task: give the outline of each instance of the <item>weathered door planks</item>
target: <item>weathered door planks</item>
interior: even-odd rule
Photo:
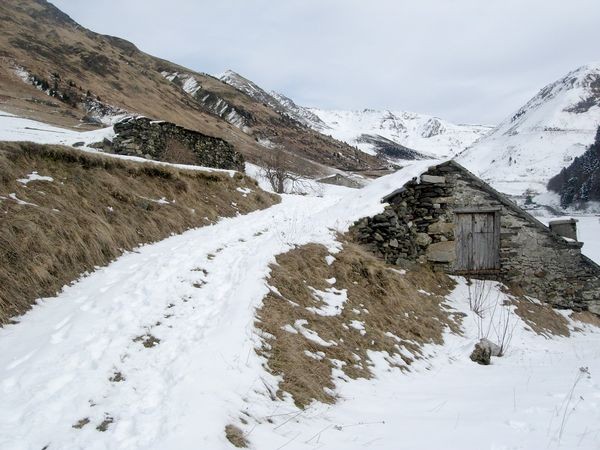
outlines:
[[[495,212],[478,212],[475,211],[467,213],[456,213],[456,270],[461,271],[473,272],[500,269],[499,247],[499,214]]]

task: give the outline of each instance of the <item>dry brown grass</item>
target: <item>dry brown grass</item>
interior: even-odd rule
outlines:
[[[225,433],[226,437],[235,447],[240,448],[248,448],[249,443],[241,429],[234,425],[230,424],[225,427]]]
[[[522,296],[514,298],[511,302],[515,307],[515,313],[535,332],[540,335],[548,337],[555,336],[570,336],[569,323],[567,319],[547,304],[542,304],[529,300]]]
[[[270,206],[278,201],[276,197],[260,190],[254,181],[239,173],[232,177],[225,173],[189,171],[148,163],[138,163],[99,156],[55,146],[44,146],[28,143],[0,143],[0,198],[0,240],[0,324],[27,310],[37,298],[55,295],[61,287],[96,267],[105,265],[124,252],[142,244],[157,241],[188,229],[213,223],[218,217],[231,216]],[[53,182],[37,181],[24,185],[16,181],[33,171],[54,178]],[[14,192],[19,199],[39,206],[21,205],[7,197]],[[253,192],[244,197],[236,187],[250,187]],[[168,204],[156,203],[161,198],[167,199]]]
[[[600,316],[597,315],[588,311],[583,311],[581,312],[575,312],[570,315],[571,320],[572,319],[586,324],[595,326],[600,328]]]
[[[274,374],[282,377],[278,394],[290,393],[298,407],[305,407],[315,400],[327,403],[335,402],[334,384],[335,368],[341,368],[344,377],[355,378],[372,376],[368,351],[387,352],[389,364],[407,371],[414,359],[422,357],[422,345],[429,343],[441,344],[446,326],[458,333],[459,318],[445,310],[441,303],[454,284],[447,276],[422,268],[402,275],[355,244],[345,241],[344,248],[330,267],[326,262],[327,249],[321,245],[309,244],[277,257],[277,264],[272,266],[269,284],[275,289],[264,298],[263,305],[258,312],[256,326],[264,333],[264,346],[258,352],[267,359],[267,369]],[[324,290],[331,287],[347,290],[348,300],[340,314],[335,316],[321,316],[306,308],[322,306],[322,301],[314,297],[312,289]],[[323,346],[297,334],[282,329],[294,325],[297,320],[307,320],[305,327],[317,333],[324,340],[335,344],[330,346]],[[353,321],[364,322],[365,334],[348,325]],[[326,280],[335,277],[336,282],[331,286]],[[423,294],[420,289],[428,291],[431,295]]]

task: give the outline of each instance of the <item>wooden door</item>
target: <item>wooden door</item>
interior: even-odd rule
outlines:
[[[474,212],[456,213],[456,270],[461,271],[474,272],[490,270],[495,270],[500,268],[499,248],[499,221],[497,212]]]

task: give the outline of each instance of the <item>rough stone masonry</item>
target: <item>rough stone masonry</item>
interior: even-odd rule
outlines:
[[[131,117],[123,120],[114,125],[116,135],[112,142],[104,142],[105,150],[119,154],[138,156],[151,159],[184,164],[191,164],[223,169],[244,171],[244,160],[242,155],[234,150],[233,146],[222,139],[205,135],[201,133],[178,126],[172,123],[161,121],[156,121],[143,117]]]
[[[497,210],[500,215],[500,269],[486,273],[466,274],[474,277],[495,279],[520,288],[528,295],[539,299],[558,307],[588,310],[600,315],[600,267],[581,253],[582,243],[569,241],[555,233],[453,160],[431,168],[417,182],[416,178],[383,199],[389,203],[382,214],[360,220],[353,226],[353,231],[358,240],[371,248],[373,252],[392,264],[403,265],[410,261],[431,264],[435,269],[456,275],[455,211],[466,208],[485,208]]]

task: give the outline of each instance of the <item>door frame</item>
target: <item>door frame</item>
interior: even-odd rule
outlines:
[[[493,214],[494,240],[497,246],[496,263],[496,267],[492,269],[458,269],[456,265],[458,261],[458,256],[459,236],[455,234],[455,242],[457,259],[456,259],[453,272],[457,274],[494,274],[499,272],[501,267],[500,252],[500,220],[502,208],[499,206],[493,206],[491,207],[477,207],[461,208],[454,210],[454,225],[456,230],[458,226],[458,216],[464,214]]]

